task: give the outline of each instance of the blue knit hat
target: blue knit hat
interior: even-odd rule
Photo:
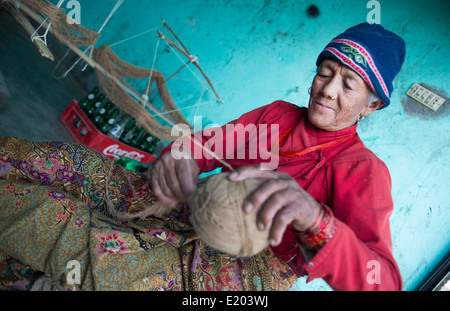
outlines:
[[[390,99],[393,89],[393,80],[400,70],[402,66],[405,56],[405,41],[397,35],[385,29],[380,24],[374,24],[362,23],[347,30],[332,40],[321,53],[316,61],[316,65],[319,66],[323,60],[327,58],[338,61],[349,67],[359,74],[367,84],[386,104],[383,108],[390,104]]]

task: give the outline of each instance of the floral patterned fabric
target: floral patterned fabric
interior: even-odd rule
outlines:
[[[121,168],[94,150],[80,144],[68,144],[57,142],[44,143],[32,142],[9,137],[0,137],[0,290],[28,290],[37,278],[45,273],[66,290],[288,290],[297,280],[289,266],[273,254],[270,248],[253,257],[237,258],[207,247],[196,235],[189,221],[189,205],[179,204],[176,210],[167,215],[127,221],[110,214],[107,203],[111,202],[115,209],[123,213],[132,213],[142,210],[144,204],[151,204],[155,201],[148,178],[144,175]]]

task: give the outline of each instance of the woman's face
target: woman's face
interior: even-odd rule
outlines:
[[[314,78],[311,89],[308,113],[309,120],[315,127],[329,131],[335,131],[352,126],[356,123],[359,116],[367,116],[385,104],[381,101],[375,102],[370,102],[368,98],[369,92],[369,88],[363,79],[355,72],[348,67],[332,60],[325,59],[319,67],[318,71]]]

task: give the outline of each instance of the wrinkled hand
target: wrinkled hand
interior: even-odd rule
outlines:
[[[199,168],[195,160],[191,157],[187,159],[186,158],[176,159],[172,157],[171,152],[166,152],[157,159],[148,174],[152,182],[152,189],[156,197],[162,202],[170,206],[175,206],[178,202],[185,203],[193,203],[197,189],[197,180],[199,173]]]
[[[265,170],[261,170],[259,166],[253,167],[243,167],[238,169],[229,176],[230,181],[239,181],[251,178],[261,178],[267,180],[244,200],[244,210],[248,213],[258,211],[257,219],[259,230],[270,230],[270,242],[273,247],[280,244],[284,233],[288,225],[292,224],[294,229],[301,231],[308,229],[314,222],[318,215],[321,207],[319,203],[300,187],[296,180],[284,172],[278,172]]]

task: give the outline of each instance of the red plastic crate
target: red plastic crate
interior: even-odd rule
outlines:
[[[105,135],[99,131],[87,116],[75,100],[72,101],[60,117],[61,122],[63,123],[71,135],[76,141],[96,150],[111,159],[116,160],[125,156],[140,162],[148,164],[152,164],[156,157],[153,155],[114,139]],[[77,128],[73,125],[77,118],[81,119],[81,125]],[[84,136],[80,134],[81,130],[85,127],[87,128],[86,134]]]

